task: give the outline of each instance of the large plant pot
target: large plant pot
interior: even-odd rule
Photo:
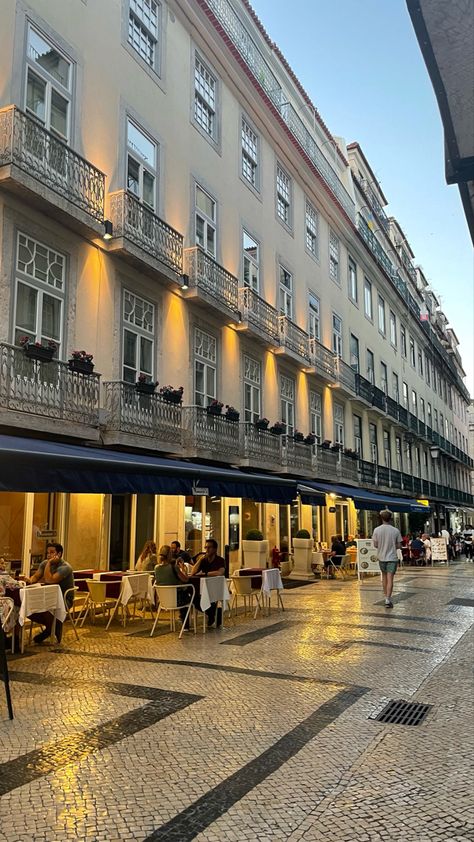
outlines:
[[[295,538],[293,540],[293,548],[294,570],[297,573],[312,575],[311,565],[312,557],[312,553],[314,549],[314,541],[310,538]]]
[[[55,348],[43,347],[44,346],[39,347],[34,345],[25,345],[24,350],[25,356],[31,359],[48,362],[52,361],[55,352]]]
[[[68,366],[70,370],[88,375],[93,373],[94,368],[94,364],[89,361],[77,359],[70,359],[68,362]]]
[[[140,382],[136,382],[135,387],[137,392],[147,395],[151,395],[155,393],[156,387],[154,383]]]
[[[286,561],[284,561],[280,563],[280,573],[283,578],[287,577],[291,574],[292,570],[292,565],[290,560]]]
[[[269,555],[269,544],[268,540],[255,541],[253,540],[242,540],[242,546],[244,558],[244,567],[266,568]]]

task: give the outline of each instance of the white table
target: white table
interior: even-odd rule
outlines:
[[[62,591],[59,585],[55,584],[48,585],[31,585],[20,589],[20,599],[21,603],[19,615],[19,623],[22,628],[26,619],[34,614],[47,611],[53,614],[52,636],[55,636],[56,621],[64,622],[67,615]],[[24,639],[22,634],[22,644],[21,651],[24,652]]]
[[[134,615],[136,599],[141,599],[143,603],[142,617],[145,615],[147,601],[153,614],[155,602],[155,592],[153,586],[153,577],[149,572],[137,573],[132,573],[122,576],[121,581],[120,592],[106,628],[108,629],[120,605],[124,606],[123,621],[124,626],[126,619],[125,608],[132,599],[134,600]],[[103,581],[107,582],[107,577],[104,577]]]
[[[209,577],[200,577],[200,608],[203,613],[209,609],[212,603],[217,602],[221,602],[223,615],[226,609],[226,606],[230,599],[230,596],[225,576],[213,576]],[[206,619],[204,615],[203,626],[203,631],[206,632]]]
[[[263,607],[267,607],[269,614],[271,609],[271,597],[272,591],[277,591],[277,606],[279,605],[284,611],[284,607],[280,593],[283,589],[283,584],[281,578],[280,570],[278,568],[262,569],[262,586],[261,591]],[[257,604],[254,616],[255,619],[261,604]]]

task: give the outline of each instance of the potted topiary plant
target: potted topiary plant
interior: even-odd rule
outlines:
[[[305,437],[304,442],[306,445],[310,446],[314,446],[316,442],[316,437],[314,434],[310,433]]]
[[[308,530],[304,529],[299,529],[293,539],[293,548],[294,568],[295,572],[311,576],[312,572],[311,566],[312,554],[314,547],[314,543]]]
[[[329,449],[331,446],[331,441],[329,440],[324,440],[321,445],[322,448],[325,449]]]
[[[261,531],[257,529],[252,529],[247,532],[245,540],[242,541],[242,547],[244,555],[244,564],[246,567],[265,568],[267,563],[269,552],[269,541],[265,540]]]

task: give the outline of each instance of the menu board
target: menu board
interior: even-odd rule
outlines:
[[[431,561],[448,561],[447,543],[445,537],[440,537],[436,538],[430,538],[431,548]]]
[[[361,573],[380,573],[380,569],[378,559],[377,552],[371,539],[359,539],[356,541],[357,547],[357,566],[358,578],[361,579]]]

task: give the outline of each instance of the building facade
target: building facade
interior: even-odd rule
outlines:
[[[448,325],[398,222],[384,211],[387,202],[359,145],[334,138],[246,0],[198,0],[164,3],[153,0],[77,0],[66,9],[47,0],[11,1],[4,12],[0,43],[0,353],[0,425],[4,434],[175,458],[296,478],[330,492],[331,484],[377,491],[384,496],[427,500],[436,517],[430,528],[449,523],[450,512],[471,506],[467,408],[469,403],[456,335]],[[52,492],[47,487],[33,493],[25,478],[25,491],[1,491],[0,551],[27,564],[44,549],[44,536],[52,532],[64,540],[72,564],[128,565],[145,537],[178,538],[196,552],[208,534],[231,546],[235,563],[241,562],[240,542],[249,526],[261,526],[273,544],[282,544],[302,525],[326,541],[333,532],[367,532],[374,523],[369,510],[356,510],[350,491],[337,489],[324,508],[297,497],[291,506],[229,496]],[[94,356],[92,375],[70,362],[76,348]],[[159,391],[168,384],[183,391],[182,403],[174,403]],[[52,351],[52,361],[35,358],[35,342]],[[152,394],[140,384],[161,383]]]

